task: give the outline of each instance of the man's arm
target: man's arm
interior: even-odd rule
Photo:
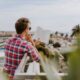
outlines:
[[[37,49],[35,47],[28,43],[26,47],[27,50],[28,48],[28,55],[30,55],[32,59],[32,60],[36,61],[40,61],[39,55]]]

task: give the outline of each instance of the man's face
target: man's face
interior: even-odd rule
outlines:
[[[27,29],[26,27],[26,32],[28,35],[31,29],[30,24],[31,23],[29,23]]]

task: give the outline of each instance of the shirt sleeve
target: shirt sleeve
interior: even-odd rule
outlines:
[[[34,61],[39,61],[40,60],[37,49],[29,43],[26,45],[26,47],[28,54],[28,56],[29,54]]]

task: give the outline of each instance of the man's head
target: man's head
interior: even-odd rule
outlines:
[[[21,18],[17,20],[15,24],[15,27],[17,34],[22,34],[25,30],[29,30],[29,24],[30,22],[28,18]]]

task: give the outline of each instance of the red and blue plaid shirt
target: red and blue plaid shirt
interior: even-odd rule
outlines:
[[[39,58],[38,54],[33,46],[28,42],[20,35],[16,35],[16,36],[8,40],[5,45],[5,63],[4,67],[7,68],[7,69],[11,75],[14,75],[15,71],[17,68],[23,57],[25,53],[28,55],[30,55],[33,59],[34,60],[38,61],[39,59]]]

